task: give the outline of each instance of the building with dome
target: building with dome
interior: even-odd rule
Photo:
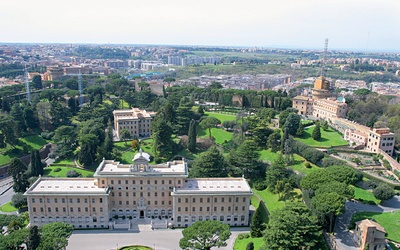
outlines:
[[[132,229],[136,228],[138,224],[148,223],[154,228],[167,228],[168,226],[185,227],[201,220],[218,220],[233,226],[249,226],[249,208],[252,191],[245,178],[188,178],[188,172],[187,163],[185,159],[151,165],[149,164],[150,156],[141,150],[135,156],[132,164],[124,164],[111,160],[103,160],[97,168],[93,178],[46,178],[40,177],[26,192],[31,225],[39,226],[50,222],[59,221],[72,224],[76,228],[89,228]]]

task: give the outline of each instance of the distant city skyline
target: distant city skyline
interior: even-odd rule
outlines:
[[[23,1],[0,1],[0,43],[74,43],[127,44],[230,46],[318,49],[323,49],[324,38],[329,38],[329,49],[368,51],[385,51],[400,52],[400,0],[329,0],[325,1],[311,0],[296,1],[292,0],[270,1],[252,0],[243,2],[221,0],[217,1],[205,0],[196,2],[179,0],[162,1],[158,0],[135,2],[127,0],[117,0],[110,2],[88,0],[84,1],[72,0],[61,3],[47,0]]]

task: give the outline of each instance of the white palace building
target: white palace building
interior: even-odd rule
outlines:
[[[59,221],[72,224],[76,228],[89,228],[132,229],[139,223],[151,224],[153,228],[167,228],[168,226],[185,227],[201,220],[218,220],[233,226],[249,226],[249,208],[252,192],[245,178],[188,178],[188,169],[185,159],[153,165],[149,165],[149,155],[141,151],[135,155],[132,165],[119,163],[112,160],[103,160],[98,167],[93,178],[40,178],[26,191],[31,225],[39,226],[51,222]]]

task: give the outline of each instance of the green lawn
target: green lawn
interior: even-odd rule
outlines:
[[[30,147],[35,150],[39,150],[41,148],[46,144],[49,142],[49,141],[42,138],[41,136],[37,135],[32,135],[22,138],[18,139]]]
[[[249,242],[253,242],[254,244],[254,249],[257,250],[264,244],[263,239],[262,237],[258,238],[252,238],[248,237],[250,238],[241,239],[241,240],[237,238],[235,241],[234,248],[234,250],[245,250],[247,245]]]
[[[378,213],[372,212],[358,212],[353,215],[350,225],[353,225],[354,222],[365,219],[373,219],[383,227],[387,233],[386,239],[387,238],[396,242],[400,242],[400,211],[395,211],[397,212]]]
[[[321,139],[317,141],[312,138],[311,135],[315,126],[310,126],[312,127],[307,127],[304,131],[303,135],[300,137],[296,137],[295,139],[300,141],[312,147],[324,148],[328,148],[332,146],[343,146],[348,145],[347,141],[343,139],[341,135],[336,131],[331,128],[330,128],[326,131],[321,128]]]
[[[94,172],[95,171],[90,171],[85,169],[81,169],[73,167],[68,167],[53,165],[49,167],[47,167],[45,168],[44,173],[45,176],[54,177],[64,178],[66,177],[66,173],[70,170],[74,170],[78,172],[79,173],[81,173],[82,177],[89,177],[93,176]],[[57,168],[61,168],[61,171],[57,172],[53,171]]]
[[[294,161],[292,165],[288,166],[290,168],[296,171],[304,174],[308,174],[317,170],[321,168],[315,165],[310,163],[311,168],[306,168],[305,166],[306,160],[302,157],[296,154],[294,154]],[[260,153],[260,160],[268,162],[270,164],[276,160],[278,156],[278,152],[272,152],[271,149],[267,149],[269,150],[261,150]]]
[[[221,121],[221,123],[225,121],[229,121],[237,119],[236,118],[236,116],[234,115],[219,113],[209,112],[205,112],[205,115],[211,116],[215,117]]]
[[[139,151],[135,150],[132,149],[122,154],[122,158],[121,163],[124,164],[131,164],[134,157],[138,152]],[[145,152],[151,155],[153,154],[153,143],[152,139],[146,139],[141,142],[140,148]],[[118,146],[116,147],[125,147],[123,142],[114,143]],[[154,161],[149,162],[152,163],[154,163]]]
[[[11,159],[10,155],[7,154],[3,155],[5,154],[0,154],[0,166],[5,165],[11,161]]]
[[[131,148],[131,141],[126,141],[128,142],[114,142],[114,148],[115,148],[121,151],[124,151],[130,148]]]
[[[12,206],[11,203],[12,202],[8,202],[4,204],[0,207],[0,211],[5,212],[14,212],[18,210],[18,209]]]
[[[54,163],[55,165],[58,164],[64,164],[68,165],[75,166],[74,159],[74,157],[71,157],[62,159],[58,158]]]
[[[231,132],[229,132],[221,128],[212,128],[211,130],[211,134],[214,139],[215,137],[215,142],[218,144],[222,145],[226,142],[224,141],[229,141],[232,139],[233,135],[233,133]],[[209,133],[208,129],[204,130],[198,126],[197,129],[197,136],[201,138],[209,137]]]
[[[278,194],[274,194],[272,193],[266,189],[262,191],[259,191],[254,189],[252,190],[254,194],[258,194],[264,202],[266,206],[270,213],[271,212],[280,208],[284,207],[284,201],[280,201],[279,198]]]
[[[361,200],[366,202],[364,203],[373,202],[376,204],[379,204],[380,202],[380,200],[376,199],[372,193],[372,192],[369,191],[361,188],[359,187],[355,187],[355,199],[358,200],[363,199]]]

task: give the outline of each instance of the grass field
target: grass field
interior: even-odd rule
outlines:
[[[46,144],[49,142],[49,141],[42,138],[41,136],[37,135],[30,135],[32,136],[27,136],[23,138],[18,139],[30,147],[35,150],[39,150],[41,148]]]
[[[1,206],[0,207],[0,211],[5,212],[14,212],[18,210],[18,209],[12,206],[11,203],[12,202],[8,202],[6,203]]]
[[[363,199],[362,200],[362,201],[366,201],[366,204],[368,201],[373,202],[376,204],[379,204],[380,202],[380,200],[376,199],[372,193],[372,192],[369,191],[361,188],[359,187],[355,187],[355,194],[354,192],[355,197],[353,197],[357,200]]]
[[[284,201],[280,201],[279,198],[278,194],[274,194],[269,191],[266,189],[262,191],[260,191],[253,189],[253,193],[259,195],[264,202],[266,206],[270,213],[271,212],[280,208],[284,207]]]
[[[292,165],[288,166],[290,168],[296,171],[304,174],[308,174],[317,170],[321,168],[315,165],[310,163],[311,168],[306,168],[305,166],[306,160],[302,157],[296,154],[294,154],[294,161]],[[260,153],[260,160],[266,161],[270,164],[276,160],[278,156],[278,152],[272,152],[271,149],[267,149],[269,150],[261,150]]]
[[[220,120],[221,122],[235,120],[236,118],[236,116],[234,115],[219,113],[209,112],[205,112],[205,115],[208,116],[212,116]]]
[[[64,164],[68,165],[75,166],[74,159],[74,157],[68,157],[70,158],[61,159],[57,159],[54,163],[54,165],[60,164]]]
[[[29,149],[33,149],[37,150],[41,148],[50,141],[44,139],[38,135],[31,135],[21,138],[19,138],[19,145],[16,145],[14,151],[13,148],[9,145],[5,148],[0,149],[0,166],[5,165],[9,163],[13,157],[20,157],[26,154],[23,151],[23,146],[21,145],[27,145]]]
[[[126,164],[131,164],[134,156],[139,151],[135,150],[132,149],[122,154],[122,158],[121,163]],[[153,154],[153,143],[152,139],[146,139],[141,142],[140,148],[145,152],[151,155]],[[116,145],[121,151],[123,149],[127,149],[127,147],[125,147],[124,142],[117,142],[119,143],[115,143],[114,146]],[[129,141],[128,143],[128,147],[130,147]],[[150,163],[154,163],[154,160],[150,162]]]
[[[350,225],[353,225],[354,222],[365,219],[373,219],[383,227],[387,233],[386,239],[387,238],[396,242],[400,242],[400,211],[395,211],[397,212],[378,213],[372,212],[358,212],[353,215]]]
[[[249,242],[253,242],[254,244],[254,249],[257,250],[264,244],[263,238],[262,237],[258,238],[249,238],[251,237],[243,239],[238,239],[238,237],[235,241],[234,248],[232,249],[237,250],[245,250],[247,245]]]
[[[83,178],[84,177],[89,177],[93,176],[94,172],[92,171],[81,169],[73,167],[66,167],[62,166],[52,165],[52,166],[45,168],[44,173],[45,176],[54,177],[64,178],[66,177],[66,173],[70,170],[74,170],[81,174]],[[57,168],[61,168],[61,171],[57,172],[53,171]]]
[[[217,144],[220,144],[222,145],[226,142],[224,141],[229,141],[232,139],[233,135],[233,133],[231,132],[229,132],[221,128],[212,128],[211,130],[211,134]],[[197,134],[199,138],[202,138],[209,137],[209,133],[208,129],[206,130],[204,130],[198,126],[197,129]]]
[[[312,147],[324,148],[328,148],[332,146],[343,146],[348,145],[347,141],[343,139],[341,135],[336,131],[331,128],[330,128],[326,131],[321,128],[321,139],[317,141],[312,138],[311,135],[315,126],[310,126],[312,127],[307,127],[304,131],[303,135],[300,137],[296,137],[295,139],[300,141]]]

